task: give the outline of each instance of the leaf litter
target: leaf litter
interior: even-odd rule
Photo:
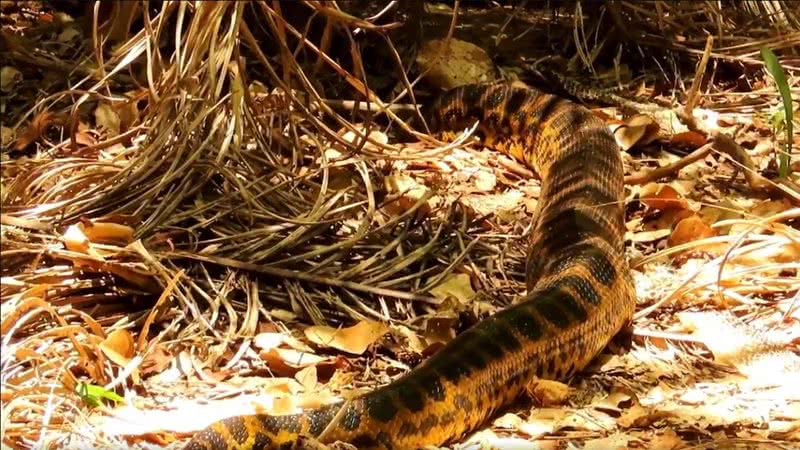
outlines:
[[[540,190],[534,176],[508,158],[467,145],[469,130],[444,147],[432,136],[417,134],[423,143],[411,143],[376,122],[350,119],[358,107],[320,97],[294,52],[284,52],[270,63],[253,42],[253,32],[237,19],[241,5],[185,4],[167,6],[157,14],[185,21],[184,68],[162,59],[158,87],[115,94],[116,86],[148,66],[140,61],[152,36],[136,34],[107,59],[101,71],[77,69],[85,78],[70,89],[51,73],[63,70],[67,51],[81,44],[74,27],[44,11],[12,9],[12,20],[40,22],[46,57],[26,38],[12,39],[4,68],[18,103],[6,103],[2,158],[2,360],[3,444],[18,448],[93,445],[177,446],[189,434],[222,417],[252,413],[285,414],[316,407],[386,383],[409,370],[469,325],[524,296],[525,233]],[[760,74],[749,72],[740,77],[750,83],[743,91],[719,73],[720,84],[693,82],[713,67],[702,57],[697,71],[673,74],[685,85],[670,92],[648,78],[636,90],[668,105],[685,95],[688,112],[672,107],[630,114],[631,101],[599,110],[625,149],[627,185],[626,237],[639,299],[632,350],[622,355],[601,354],[589,369],[565,383],[541,380],[530,385],[530,397],[454,448],[780,448],[800,442],[799,341],[800,243],[797,176],[771,182],[758,173],[775,174],[775,129],[765,116],[779,99]],[[609,5],[609,18],[640,28],[645,44],[674,62],[706,55],[713,61],[759,65],[756,45],[768,45],[780,55],[796,98],[797,62],[780,51],[797,45],[794,34],[781,39],[762,35],[763,29],[739,28],[710,52],[695,32],[727,14],[706,6],[659,3],[656,13],[624,2]],[[457,37],[504,40],[535,42],[536,22],[575,46],[576,57],[555,64],[619,84],[631,69],[618,60],[602,68],[601,42],[586,40],[587,26],[600,30],[582,2],[557,17],[535,10],[461,9]],[[315,48],[273,4],[263,3],[267,33],[291,36],[341,79],[336,92],[328,80],[317,86],[346,98],[368,98],[402,130],[415,129],[386,100],[326,53],[335,51],[322,43]],[[430,7],[428,21],[442,22],[454,49],[445,66],[434,55],[416,59],[420,67],[433,60],[433,79],[453,84],[491,79],[497,72],[478,46],[452,36],[455,10]],[[244,82],[240,65],[209,63],[211,56],[232,55],[240,37],[274,89]],[[748,3],[738,14],[761,17],[776,31],[798,22],[786,8],[779,15]],[[382,34],[374,23],[340,14],[342,29]],[[279,73],[301,73],[306,84],[287,86]],[[45,92],[60,92],[42,104],[32,91],[39,80]],[[209,35],[209,23],[225,24],[241,31]],[[698,23],[677,23],[666,12],[680,14],[683,7]],[[708,131],[732,134],[741,147],[731,146]],[[674,30],[675,42],[667,42],[652,24]],[[310,3],[307,7],[325,16],[327,6]],[[221,79],[230,84],[230,97],[223,93]],[[675,155],[675,148],[690,148],[689,155]],[[475,35],[476,22],[489,26]],[[441,50],[447,41],[428,41]]]

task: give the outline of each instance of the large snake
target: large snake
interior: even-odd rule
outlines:
[[[585,108],[558,97],[528,88],[499,83],[461,87],[446,93],[436,103],[432,120],[442,130],[459,130],[477,121],[485,145],[511,155],[535,170],[542,179],[541,195],[533,221],[533,236],[527,264],[528,293],[526,299],[499,312],[468,329],[418,367],[393,382],[359,397],[298,414],[281,416],[259,415],[235,416],[214,423],[193,437],[184,450],[289,449],[303,434],[325,443],[343,441],[362,449],[411,449],[453,441],[473,430],[504,405],[520,395],[534,378],[562,379],[585,367],[631,320],[636,299],[624,254],[623,199],[623,169],[616,142],[602,121]]]

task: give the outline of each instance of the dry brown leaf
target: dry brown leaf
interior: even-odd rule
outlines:
[[[413,178],[409,176],[400,174],[394,174],[384,178],[384,182],[386,190],[389,195],[397,195],[396,199],[385,204],[383,210],[391,216],[397,216],[403,214],[428,194],[429,190],[427,187],[419,183]],[[419,212],[422,214],[426,214],[431,210],[430,199],[426,204],[421,206]]]
[[[68,226],[62,237],[64,245],[68,250],[86,254],[89,250],[90,242],[88,238],[84,233],[81,227],[76,224]]]
[[[738,255],[730,259],[731,263],[748,266],[755,266],[778,263],[790,263],[800,261],[800,243],[787,240],[785,243],[772,245],[766,247]]]
[[[456,334],[455,327],[458,318],[456,314],[443,314],[438,316],[425,319],[423,336],[428,346],[424,349],[423,354],[427,356],[434,353],[442,346],[454,338]]]
[[[133,242],[135,230],[129,226],[110,222],[94,222],[86,220],[81,222],[80,226],[83,233],[90,242],[97,243],[104,243],[126,245]]]
[[[706,136],[694,131],[685,131],[687,132],[678,133],[673,135],[670,140],[672,144],[683,145],[694,148],[698,148],[705,144],[707,140]]]
[[[150,374],[159,374],[167,368],[169,367],[174,358],[167,348],[162,344],[159,343],[145,355],[140,366],[140,372],[143,377]]]
[[[42,111],[33,117],[22,134],[18,134],[14,147],[15,150],[22,150],[24,149],[34,142],[38,141],[46,132],[49,126],[61,121],[63,118],[48,111]]]
[[[535,439],[554,432],[558,421],[562,420],[566,416],[568,412],[557,408],[537,408],[532,413],[528,420],[524,420],[515,414],[509,413],[502,416],[494,421],[494,426],[513,430],[517,430]]]
[[[563,383],[557,381],[540,379],[537,379],[530,382],[527,387],[528,394],[535,399],[537,404],[547,407],[563,404],[569,394],[570,390],[569,386]]]
[[[12,66],[3,66],[0,70],[0,91],[5,92],[11,92],[16,84],[23,79],[23,75],[19,70]]]
[[[420,338],[416,332],[407,327],[403,325],[393,325],[392,330],[398,334],[406,338],[407,342],[404,347],[416,353],[421,353],[425,350],[425,346]]]
[[[108,358],[115,363],[121,366],[127,365],[134,354],[134,341],[133,337],[129,331],[125,329],[119,329],[111,332],[98,346]]]
[[[677,450],[688,446],[686,442],[681,439],[674,430],[667,428],[663,433],[652,437],[649,443],[648,448],[656,450]]]
[[[318,381],[318,378],[316,366],[310,366],[302,369],[295,374],[295,378],[303,387],[307,392],[312,392],[316,390]]]
[[[642,114],[637,114],[627,119],[625,123],[614,128],[614,135],[619,146],[626,151],[637,145],[645,145],[653,141],[657,136],[660,129],[659,125],[652,117]]]
[[[351,327],[338,329],[327,326],[311,326],[304,331],[307,338],[311,341],[321,346],[335,348],[352,354],[359,355],[364,353],[368,347],[389,331],[389,328],[384,324],[380,322],[364,320]]]
[[[342,138],[355,146],[360,146],[363,139],[361,136],[366,133],[368,128],[365,126],[356,124],[355,127],[359,132],[358,134],[352,130],[343,131]],[[367,148],[375,148],[376,146],[369,141],[373,141],[382,144],[388,144],[389,140],[387,135],[383,132],[379,130],[371,130],[367,135],[368,140],[364,145]],[[337,159],[334,153],[326,155],[331,159]],[[341,153],[338,156],[339,159],[341,157]]]
[[[455,39],[436,39],[424,43],[418,52],[416,62],[425,74],[427,81],[433,85],[443,89],[449,89],[464,85],[489,81],[495,79],[495,70],[493,62],[485,50],[472,43]]]
[[[594,408],[604,412],[610,412],[619,413],[622,409],[622,405],[631,401],[632,399],[630,394],[621,391],[617,391],[611,393],[606,397],[592,403]]]
[[[630,232],[626,233],[626,240],[630,240],[633,242],[641,243],[644,242],[653,242],[664,238],[668,236],[672,233],[670,229],[665,228],[659,229],[646,231]]]
[[[0,144],[3,148],[7,148],[16,138],[16,133],[15,129],[4,126],[0,126]]]
[[[716,231],[712,228],[705,224],[701,218],[696,215],[680,220],[674,229],[668,240],[668,245],[671,247],[706,238],[711,237],[716,235]]]
[[[765,218],[781,213],[793,208],[792,204],[787,198],[782,198],[777,200],[767,200],[757,204],[750,212],[752,214],[758,217]]]
[[[254,337],[253,342],[254,346],[258,348],[263,351],[268,351],[274,348],[278,347],[285,342],[286,338],[284,334],[276,332],[264,332],[258,334]]]
[[[443,300],[454,299],[463,305],[468,304],[474,298],[476,294],[471,285],[471,280],[469,274],[459,273],[453,273],[448,276],[439,284],[430,290],[430,294],[434,297]]]
[[[484,171],[478,171],[475,175],[474,185],[479,192],[488,192],[492,191],[495,187],[497,183],[497,177],[493,173]]]
[[[121,128],[121,121],[119,116],[112,106],[107,103],[103,102],[98,104],[94,112],[96,126],[100,129],[106,130],[111,137],[119,135]]]
[[[678,209],[685,209],[689,207],[688,203],[675,188],[667,184],[653,183],[649,183],[640,189],[641,202],[650,208],[659,210]]]
[[[621,416],[617,419],[617,423],[623,428],[640,427],[645,427],[652,423],[661,417],[652,410],[652,409],[644,407],[638,404],[634,404],[629,408],[625,409]]]
[[[621,450],[630,448],[630,443],[639,440],[636,438],[626,434],[616,433],[604,438],[587,440],[583,448],[585,450]]]
[[[260,351],[259,355],[268,365],[273,372],[280,376],[293,376],[303,368],[333,362],[332,358],[324,358],[314,354],[291,349],[273,348],[267,351]]]
[[[97,141],[93,133],[93,130],[90,129],[88,125],[83,122],[79,122],[77,131],[75,134],[75,142],[82,146],[90,146],[95,145]]]

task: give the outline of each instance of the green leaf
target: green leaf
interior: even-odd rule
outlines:
[[[106,389],[100,386],[84,383],[78,383],[76,387],[76,392],[82,399],[85,402],[91,406],[95,407],[100,405],[102,399],[110,400],[116,403],[124,402],[124,398],[123,398],[114,392]]]
[[[776,55],[768,47],[761,47],[761,55],[766,67],[776,84],[783,100],[784,116],[784,123],[786,131],[786,139],[785,152],[780,155],[779,160],[779,174],[782,178],[788,176],[790,163],[790,155],[792,146],[793,124],[793,113],[791,92],[782,67]]]

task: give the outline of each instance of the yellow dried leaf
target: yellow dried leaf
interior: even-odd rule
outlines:
[[[443,300],[450,298],[455,298],[460,304],[465,304],[472,300],[476,294],[471,285],[470,276],[463,273],[451,274],[443,280],[443,282],[431,289],[430,294],[434,297]]]
[[[115,136],[120,133],[121,125],[120,117],[111,105],[107,103],[100,103],[94,111],[95,120],[97,127],[107,130],[110,136]]]
[[[604,438],[602,438],[589,440],[585,443],[584,450],[625,450],[630,448],[630,442],[639,440],[634,437],[629,435],[618,433],[616,433]]]
[[[264,332],[258,334],[254,337],[253,344],[261,350],[267,351],[277,347],[281,345],[285,341],[285,337],[282,333],[270,332]]]
[[[0,90],[3,92],[11,92],[16,84],[22,80],[23,76],[21,72],[14,67],[10,66],[3,66],[0,70]]]
[[[495,78],[495,70],[493,62],[484,49],[472,43],[455,39],[438,39],[425,42],[418,52],[416,62],[425,74],[427,81],[433,85],[443,89],[450,89],[458,86],[489,81]]]
[[[641,188],[640,193],[640,198],[643,203],[650,208],[661,210],[676,209],[684,209],[688,208],[688,203],[675,188],[667,184],[649,183]]]
[[[108,358],[115,363],[121,366],[125,366],[134,355],[134,340],[130,332],[125,329],[119,329],[111,332],[98,346]]]
[[[3,126],[0,126],[0,145],[4,148],[10,146],[12,142],[16,139],[16,133],[15,129]]]
[[[569,386],[563,383],[557,381],[540,379],[536,379],[529,383],[527,387],[527,391],[536,401],[540,406],[552,406],[561,404],[565,401],[569,394]]]
[[[664,433],[653,437],[649,443],[648,448],[668,450],[675,450],[688,447],[687,443],[680,438],[674,430],[667,428]]]
[[[317,369],[315,366],[310,366],[302,369],[295,374],[295,378],[303,387],[307,392],[314,391],[316,388],[318,382]]]
[[[476,188],[479,192],[488,192],[492,191],[495,187],[497,183],[497,178],[493,173],[484,171],[478,171],[475,175],[474,183]]]
[[[694,215],[679,221],[668,240],[668,245],[671,247],[716,235],[715,230],[705,224],[701,218],[696,215]]]
[[[335,348],[349,353],[359,355],[364,353],[368,347],[390,330],[385,324],[378,322],[365,320],[351,327],[338,329],[327,326],[311,326],[305,330],[306,337],[311,341],[322,346]]]
[[[300,368],[301,367],[306,367],[320,363],[326,360],[324,358],[311,353],[288,349],[276,348],[271,350],[271,351],[276,353],[286,363],[292,366]]]
[[[117,243],[126,245],[134,241],[134,229],[125,225],[109,222],[96,222],[86,221],[81,224],[82,231],[91,242],[98,243]]]
[[[384,210],[389,214],[395,216],[399,215],[405,212],[427,195],[429,191],[427,187],[416,182],[416,180],[409,176],[400,174],[395,174],[384,178],[384,182],[387,193],[391,195],[394,194],[398,197],[384,206]],[[426,213],[430,210],[430,205],[428,201],[428,204],[421,206],[421,212]]]
[[[89,249],[90,241],[79,225],[75,224],[69,226],[62,236],[64,244],[68,250],[86,254]]]
[[[614,128],[614,135],[618,144],[623,150],[627,150],[637,145],[645,145],[653,141],[656,137],[660,129],[659,124],[651,117],[643,114],[639,114],[631,117],[623,124]]]

